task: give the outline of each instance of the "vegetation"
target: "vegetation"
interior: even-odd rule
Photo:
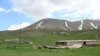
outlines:
[[[99,37],[100,33],[100,30],[89,30],[81,31],[77,31],[67,32],[69,31],[62,33],[59,31],[57,31],[53,32],[52,30],[52,32],[44,30],[22,30],[20,34],[20,31],[6,31],[0,32],[0,41],[3,41],[7,39],[19,39],[21,37],[22,40],[32,41],[34,44],[35,45],[45,45],[50,44],[48,45],[55,44],[55,42],[59,40],[62,40],[75,39],[73,40],[77,39],[81,39],[82,40],[87,39],[85,40],[90,39],[99,39],[100,35]],[[97,35],[99,36],[96,36]]]
[[[99,51],[100,53],[100,47],[90,47],[75,49],[66,49],[68,48],[64,49],[37,49],[36,45],[37,46],[42,45],[54,45],[56,41],[61,40],[76,39],[99,39],[100,35],[100,30],[89,30],[81,31],[77,31],[67,32],[69,31],[61,33],[60,31],[54,31],[56,32],[51,31],[50,33],[50,31],[42,30],[22,30],[20,35],[20,31],[4,31],[0,32],[0,56],[98,56],[100,55]],[[29,44],[27,45],[17,44],[5,42],[5,40],[10,39],[18,39],[21,38],[22,40],[31,41],[34,43],[30,45]],[[12,47],[15,45],[16,45],[16,47]],[[10,46],[9,48],[6,46]],[[97,35],[99,36],[96,36]]]
[[[94,47],[88,48],[90,47],[86,48],[72,49],[37,49],[30,47],[19,47],[15,48],[0,48],[0,56],[100,56],[100,47]]]

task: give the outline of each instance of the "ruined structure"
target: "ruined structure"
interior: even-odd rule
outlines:
[[[61,40],[59,41],[58,41],[54,44],[56,45],[51,46],[45,45],[47,46],[41,46],[37,47],[40,49],[41,48],[53,49],[64,48],[75,48],[88,47],[100,46],[100,40]]]
[[[56,46],[58,46],[68,48],[80,48],[84,46],[93,46],[100,45],[100,41],[98,40],[61,40],[56,42]]]

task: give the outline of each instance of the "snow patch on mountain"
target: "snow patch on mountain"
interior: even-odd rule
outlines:
[[[82,30],[83,26],[83,21],[82,19],[80,26],[79,25],[78,30]]]
[[[65,20],[65,26],[69,29],[71,30],[71,26],[70,28]]]
[[[36,25],[36,29],[41,28],[45,28],[42,26],[43,22],[42,20],[41,22],[40,22]]]
[[[92,22],[90,22],[90,24],[93,28],[94,29],[98,29],[98,26],[96,25]]]

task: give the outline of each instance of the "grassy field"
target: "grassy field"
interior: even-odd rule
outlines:
[[[17,37],[17,40],[20,36],[21,35],[21,39],[26,40],[32,41],[33,43],[37,45],[37,44],[41,45],[39,44],[55,44],[56,41],[62,40],[75,39],[73,40],[77,39],[81,39],[82,40],[87,39],[85,40],[90,39],[88,40],[92,39],[100,39],[100,38],[97,38],[96,34],[97,35],[99,36],[97,37],[100,37],[100,30],[94,30],[80,31],[67,32],[63,34],[62,35],[59,31],[54,34],[53,32],[44,31],[42,30],[43,31],[37,30],[25,30],[21,32],[21,34],[20,33],[19,31],[11,31],[13,32],[9,31],[0,32],[0,41],[3,41],[7,39],[16,39]]]
[[[67,32],[63,34],[61,34],[58,30],[56,33],[42,30],[23,30],[22,30],[20,35],[20,32],[18,31],[6,31],[0,32],[0,56],[100,56],[100,47],[90,47],[75,49],[66,49],[68,48],[64,49],[38,49],[35,47],[33,46],[44,45],[54,45],[56,41],[62,40],[75,39],[73,40],[78,39],[82,39],[80,40],[85,39],[100,39],[96,36],[97,34],[99,38],[100,36],[100,30],[93,30],[79,31]],[[16,39],[17,37],[17,39],[21,36],[22,41],[23,40],[32,41],[33,43],[32,45],[20,46],[19,46],[15,48],[7,48],[7,44],[9,47],[9,45],[13,45],[14,44],[9,44],[4,41],[7,39]]]
[[[100,56],[100,47],[92,47],[86,48],[72,49],[38,49],[30,47],[19,47],[15,48],[0,48],[0,56]]]

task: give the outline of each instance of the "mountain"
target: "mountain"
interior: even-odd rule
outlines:
[[[39,21],[33,24],[28,27],[24,28],[25,29],[40,29],[53,30],[65,30],[63,31],[67,30],[65,31],[71,31],[84,30],[98,29],[100,28],[100,20],[89,20],[89,19],[78,21],[72,21],[74,22],[63,20],[53,19],[49,18],[45,18],[45,19]]]
[[[19,39],[27,41],[31,41],[35,44],[33,45],[53,45],[56,41],[63,40],[89,40],[87,39],[91,40],[92,38],[92,40],[96,39],[100,39],[100,28],[99,30],[100,26],[100,20],[88,20],[76,21],[72,22],[64,20],[53,19],[49,19],[50,18],[46,19],[43,19],[25,28],[21,30],[9,31],[0,31],[0,41],[1,41],[0,43],[7,44],[10,42],[6,42],[6,40]],[[89,29],[95,29],[93,30],[87,30]],[[65,30],[63,31],[57,31],[59,30]],[[83,31],[80,31],[81,29]],[[51,31],[46,31],[49,30]],[[79,31],[77,31],[78,29]],[[43,30],[40,30],[41,29]]]

